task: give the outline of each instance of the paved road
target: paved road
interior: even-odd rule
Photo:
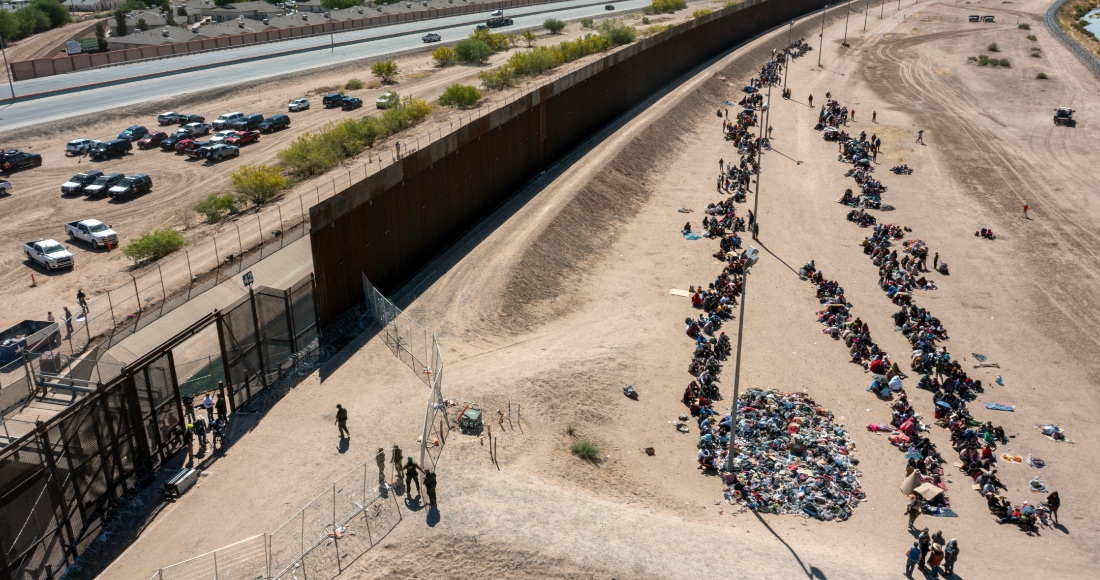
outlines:
[[[361,59],[381,56],[422,47],[422,31],[427,28],[440,34],[444,42],[455,42],[467,36],[473,24],[487,16],[467,15],[335,34],[335,43],[353,42],[330,51],[328,36],[312,37],[168,59],[77,72],[15,83],[15,95],[65,90],[70,92],[0,106],[0,125],[9,130],[35,124],[147,101]],[[615,11],[606,11],[603,4],[591,5],[592,0],[573,0],[550,6],[537,6],[507,12],[515,22],[514,26],[499,30],[513,30],[540,25],[548,16],[569,20],[635,11],[649,4],[649,0],[631,0],[614,3]],[[261,58],[272,51],[300,50],[304,52],[249,61],[224,64],[228,61],[244,58]],[[12,97],[6,82],[0,89],[0,100]],[[107,82],[111,85],[80,89],[82,85]],[[143,75],[161,75],[156,77],[129,81],[124,79]],[[208,67],[204,69],[176,72],[171,70],[191,67]]]

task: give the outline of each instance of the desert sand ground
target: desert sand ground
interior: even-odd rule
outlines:
[[[181,229],[194,246],[232,224],[229,219],[217,224],[201,224],[201,218],[183,220],[181,214],[212,193],[223,194],[232,190],[230,175],[239,165],[277,164],[276,152],[305,132],[318,130],[328,123],[356,116],[381,114],[372,104],[387,89],[433,101],[452,83],[479,85],[476,75],[480,70],[503,63],[517,47],[494,55],[487,65],[436,67],[429,54],[437,45],[397,57],[401,73],[396,84],[383,87],[370,75],[370,60],[271,79],[258,85],[228,87],[222,90],[183,94],[175,98],[0,133],[0,146],[42,153],[44,166],[7,175],[14,187],[13,195],[4,199],[0,227],[11,242],[0,248],[0,328],[25,319],[44,319],[47,311],[59,312],[64,304],[75,310],[75,292],[82,287],[91,300],[107,290],[129,282],[132,261],[119,252],[92,250],[80,242],[68,244],[63,224],[79,219],[96,218],[115,227],[123,244],[157,228],[170,227]],[[69,157],[64,154],[67,141],[78,138],[111,139],[128,126],[140,125],[172,134],[177,126],[157,127],[156,114],[168,110],[203,115],[208,123],[227,111],[260,112],[266,116],[286,112],[286,102],[304,96],[312,98],[311,110],[291,114],[292,126],[243,147],[241,157],[211,166],[160,149],[134,150],[127,156],[95,162],[86,157]],[[60,195],[60,185],[77,173],[91,169],[129,174],[146,173],[154,179],[153,192],[125,202]],[[50,273],[32,264],[22,253],[22,243],[46,237],[64,242],[76,256],[76,270]],[[392,151],[391,141],[405,139],[404,133],[380,143],[326,175],[302,181],[286,198],[308,190],[336,175],[345,180],[347,169]],[[410,131],[422,135],[449,126],[452,120],[469,117],[471,112],[438,107],[428,121]],[[351,112],[321,108],[320,96],[336,90],[364,99],[365,108]],[[563,34],[555,35],[536,29],[540,44],[556,43],[592,32],[571,21]],[[523,88],[503,92],[483,91],[483,106],[490,106]],[[678,14],[652,18],[653,25],[677,23],[692,17],[683,10]],[[365,81],[365,89],[344,92],[343,85],[353,77]],[[577,68],[603,55],[593,55],[569,65]],[[718,2],[693,2],[690,7],[718,7]],[[642,28],[639,15],[628,15],[624,20]],[[33,273],[38,286],[30,287]]]
[[[441,454],[438,513],[407,502],[402,521],[380,545],[357,558],[345,578],[491,576],[669,578],[717,574],[747,578],[900,578],[906,549],[913,539],[905,527],[902,454],[862,427],[889,418],[886,405],[863,389],[870,379],[819,331],[813,287],[797,278],[796,268],[813,258],[828,277],[842,282],[858,316],[869,322],[880,345],[893,354],[907,351],[902,335],[889,331],[894,308],[876,285],[876,271],[857,243],[868,233],[843,219],[848,209],[833,202],[849,185],[832,143],[822,142],[807,95],[820,103],[827,91],[858,111],[849,131],[876,132],[884,141],[878,169],[895,212],[878,212],[880,220],[907,225],[951,266],[951,277],[933,276],[940,289],[916,297],[948,326],[951,351],[971,365],[975,351],[1000,364],[1004,387],[973,370],[990,387],[971,407],[976,417],[1001,423],[1014,438],[1003,450],[1044,458],[1048,468],[1003,464],[999,471],[1014,502],[1042,500],[1025,489],[1036,474],[1064,497],[1060,526],[1031,537],[995,521],[955,468],[948,466],[949,496],[959,518],[921,518],[917,523],[958,539],[963,553],[955,570],[959,578],[1089,578],[1097,568],[1096,482],[1097,344],[1094,231],[1096,178],[1090,171],[1098,81],[1041,28],[1042,1],[1005,5],[987,0],[971,6],[936,1],[872,12],[865,34],[855,13],[848,27],[850,48],[842,48],[843,12],[827,20],[821,70],[816,49],[790,67],[791,101],[773,98],[774,154],[764,154],[760,206],[762,259],[753,272],[747,304],[742,386],[807,391],[846,425],[855,440],[867,499],[846,523],[825,523],[793,516],[761,516],[718,504],[723,486],[695,466],[695,437],[674,431],[691,343],[681,330],[691,305],[668,290],[706,282],[718,271],[710,240],[685,241],[679,207],[699,209],[721,198],[713,191],[716,160],[734,156],[713,113],[787,37],[779,30],[732,53],[607,130],[592,146],[538,181],[428,268],[395,298],[444,345],[446,398],[479,402],[490,412],[510,401],[523,407],[522,429],[500,431],[497,465],[476,438],[452,433]],[[408,451],[419,432],[426,389],[370,331],[256,422],[189,494],[163,511],[103,577],[127,579],[275,527],[376,448],[397,441]],[[568,452],[568,426],[599,444],[604,456],[595,464],[577,460]],[[981,69],[965,59],[995,40],[1013,68]],[[336,402],[350,408],[351,449],[340,450],[332,422]],[[1052,442],[1033,429],[1041,421],[1061,424],[1075,444]],[[1053,128],[1052,108],[1061,105],[1078,109],[1077,128]],[[1043,56],[1034,60],[1015,18],[1030,22]],[[910,387],[913,402],[926,418],[932,415],[930,396]],[[995,25],[970,25],[964,16],[977,11],[998,15]],[[916,168],[913,176],[894,176],[884,170],[901,162]],[[819,21],[809,18],[793,34],[813,38]],[[985,410],[983,401],[1016,406],[1014,414]],[[1002,237],[991,243],[971,234],[990,226]],[[946,430],[932,428],[941,451],[949,449]],[[637,387],[639,402],[621,396],[623,383]],[[729,397],[733,371],[727,363],[721,387]],[[1031,220],[1019,216],[1024,199],[1032,205]],[[912,143],[922,128],[927,146]],[[1053,80],[1033,80],[1041,69]]]

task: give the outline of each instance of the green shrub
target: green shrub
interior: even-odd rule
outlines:
[[[735,0],[731,0],[725,3],[724,2],[723,8],[729,8],[737,5],[738,2]]]
[[[636,38],[637,34],[636,30],[617,19],[608,19],[601,22],[599,27],[600,35],[611,47],[632,43]]]
[[[567,425],[566,430],[567,435],[571,437],[575,436],[577,431],[576,430],[575,426],[571,423]]]
[[[505,65],[486,71],[478,72],[478,77],[482,84],[486,89],[499,90],[515,86],[514,73],[513,69],[509,65]]]
[[[641,23],[645,25],[649,25],[651,22],[648,17],[643,16],[641,20]]]
[[[218,221],[223,218],[226,214],[232,213],[236,213],[236,198],[231,194],[227,194],[220,196],[216,194],[210,194],[207,198],[199,202],[193,206],[194,211],[202,215],[208,222],[213,223]]]
[[[30,36],[38,32],[44,31],[50,29],[50,20],[48,15],[37,7],[33,5],[29,5],[15,11],[14,15],[18,23],[19,29],[18,38]]]
[[[443,67],[454,63],[455,57],[455,51],[448,47],[439,47],[432,53],[432,57],[437,66]]]
[[[230,175],[235,190],[242,200],[259,206],[275,198],[286,186],[281,167],[270,165],[260,165],[256,166],[242,165]]]
[[[356,78],[348,80],[345,86],[345,90],[358,90],[364,88],[364,82]]]
[[[390,83],[394,81],[398,74],[398,64],[393,60],[382,60],[374,63],[371,67],[372,74],[380,79],[384,83]]]
[[[706,9],[699,9],[692,12],[692,17],[696,19],[701,17],[706,16],[712,13],[712,10]]]
[[[509,47],[510,43],[507,35],[500,33],[493,33],[486,29],[480,29],[473,32],[468,39],[480,40],[490,47],[493,52],[503,50]]]
[[[187,240],[179,231],[169,228],[164,228],[148,233],[128,243],[123,249],[123,254],[135,261],[146,260],[154,261],[170,254],[187,245]]]
[[[439,103],[443,106],[465,108],[471,107],[477,104],[483,96],[481,94],[476,87],[455,83],[446,89],[439,98]]]
[[[1018,25],[1018,29],[1025,30],[1030,30],[1030,25],[1025,23],[1023,23]]]
[[[653,0],[652,4],[643,8],[643,12],[646,14],[653,14],[672,13],[687,7],[686,0]]]
[[[115,10],[114,14],[115,22],[115,36],[125,36],[129,30],[127,21],[125,17],[126,15],[123,9],[121,8]]]
[[[1037,41],[1037,39],[1036,35],[1032,34],[1028,34],[1026,38],[1031,41]]]
[[[995,59],[991,60],[985,54],[979,56],[977,59],[979,66],[988,66],[991,64],[995,67],[998,61]]]
[[[1006,58],[1003,58],[999,60],[999,66],[1007,68],[1011,67],[1010,61]]]
[[[581,459],[589,461],[595,461],[599,458],[600,450],[593,442],[587,439],[581,439],[571,443],[570,448],[572,454]]]
[[[536,75],[556,67],[562,63],[559,47],[535,47],[529,50],[515,53],[508,59],[508,65],[515,75]]]
[[[552,18],[546,19],[543,23],[543,28],[549,31],[553,34],[560,34],[564,30],[566,25],[564,21],[557,19]]]
[[[108,50],[109,46],[106,37],[106,27],[102,22],[96,23],[95,32],[97,42],[97,46],[99,50],[104,52]]]
[[[33,0],[31,5],[38,9],[47,15],[50,21],[50,27],[55,28],[72,22],[72,18],[68,8],[63,5],[57,0]]]
[[[989,44],[987,48],[989,52],[999,52],[999,47],[996,42]]]
[[[594,25],[594,20],[591,18],[583,18],[581,21],[581,26],[584,28],[592,28]]]
[[[968,62],[973,62],[979,60],[976,58],[978,57],[970,56],[967,58]]]
[[[668,30],[674,27],[671,23],[667,25],[655,25],[647,27],[644,32],[644,35],[648,36],[660,33]]]
[[[478,39],[464,39],[456,44],[454,50],[454,55],[457,60],[466,63],[485,63],[494,51],[488,43]]]
[[[533,46],[537,43],[537,35],[530,30],[526,30],[518,37],[526,44],[527,48],[531,48]]]
[[[1048,75],[1044,73],[1041,72],[1037,74],[1035,78],[1039,80],[1045,80],[1049,79]]]

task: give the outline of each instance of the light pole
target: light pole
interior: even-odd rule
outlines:
[[[739,383],[745,312],[745,304],[747,293],[747,280],[750,269],[758,260],[758,251],[751,245],[742,255],[746,260],[744,266],[739,321],[739,326],[737,348],[735,363],[734,388],[734,396],[731,407],[731,426],[729,447],[726,458],[725,469],[728,472],[732,471],[732,456],[739,428],[739,424],[737,418],[739,406]]]
[[[844,35],[844,39],[841,45],[847,47],[849,46],[846,40],[846,36],[850,14],[850,8],[851,0],[848,0],[847,5],[846,18]]]
[[[884,4],[885,0],[882,0],[881,4],[880,5],[880,19],[883,19]]]
[[[823,32],[825,16],[825,12],[828,7],[827,3],[822,10],[822,14],[821,31],[819,35],[820,42],[819,43],[819,60],[818,65],[820,69],[822,67],[821,58],[821,54],[823,47]]]
[[[789,24],[788,44],[784,51],[786,56],[784,65],[784,84],[783,88],[785,93],[787,86],[787,74],[792,63],[791,53],[790,50],[794,19]]]
[[[760,141],[761,145],[758,147],[758,151],[756,173],[756,182],[754,198],[754,206],[753,213],[755,217],[754,232],[755,232],[761,219],[758,212],[758,204],[760,184],[763,147],[763,142],[767,135],[768,124],[770,120],[770,113],[771,107],[770,102],[771,88],[772,84],[770,82],[768,86],[767,107],[761,128],[761,137]]]
[[[865,0],[865,18],[864,31],[866,31],[867,23],[867,19],[869,8],[869,0]]]
[[[0,51],[3,55],[5,70],[6,71],[12,98],[15,98],[14,86],[13,86],[10,69],[8,63],[6,56],[6,49],[5,49],[2,36],[0,36]]]

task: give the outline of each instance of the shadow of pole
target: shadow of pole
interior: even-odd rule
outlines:
[[[808,569],[799,556],[787,542],[773,530],[769,524],[763,519],[757,511],[751,510],[752,513],[767,530],[788,549],[805,574],[807,578],[814,579],[826,580],[825,574],[815,567],[811,566]]]

